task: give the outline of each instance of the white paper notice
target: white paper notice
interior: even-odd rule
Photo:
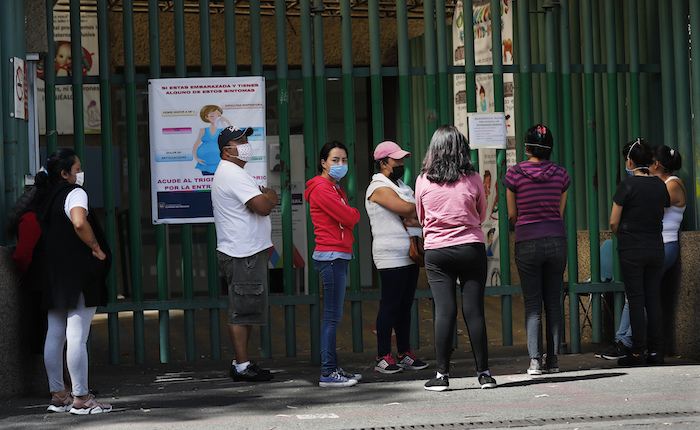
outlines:
[[[506,149],[506,121],[505,114],[501,112],[485,113],[481,114],[473,113],[469,114],[468,120],[469,124],[469,144],[471,149],[487,148],[502,149]]]

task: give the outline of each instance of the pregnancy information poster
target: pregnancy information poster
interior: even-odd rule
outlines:
[[[254,150],[253,159],[245,165],[245,170],[261,185],[267,185],[267,158],[265,119],[265,83],[263,77],[149,79],[149,114],[152,211],[153,224],[209,223],[214,221],[211,199],[211,184],[220,159],[218,143],[218,136],[222,129],[229,126],[241,128],[252,127],[254,132],[248,139]]]

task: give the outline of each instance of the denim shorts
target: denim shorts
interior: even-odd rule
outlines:
[[[228,320],[228,325],[267,325],[268,319],[268,296],[267,273],[268,251],[264,250],[250,256],[241,258],[232,257],[217,251],[217,256],[222,270],[225,274],[228,286],[229,303]]]

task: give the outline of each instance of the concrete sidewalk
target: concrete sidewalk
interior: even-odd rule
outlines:
[[[557,429],[667,428],[700,429],[700,363],[674,358],[667,359],[667,366],[619,369],[614,362],[594,358],[592,351],[559,357],[561,374],[530,376],[525,373],[529,363],[525,345],[490,347],[490,367],[500,386],[492,390],[481,390],[477,384],[471,352],[464,346],[455,351],[449,391],[438,393],[424,390],[423,385],[434,373],[434,354],[424,349],[418,353],[432,365],[423,371],[386,375],[373,372],[373,354],[340,354],[341,365],[348,371],[361,372],[364,378],[354,388],[318,388],[319,367],[310,365],[307,358],[282,358],[263,360],[258,364],[275,372],[275,379],[268,383],[234,383],[228,376],[229,361],[200,360],[193,362],[146,365],[98,365],[90,367],[90,384],[99,399],[113,404],[114,412],[92,416],[77,416],[45,412],[49,395],[12,399],[3,403],[0,413],[0,429],[40,428],[45,429],[85,428],[116,429],[336,429],[383,428],[497,428],[534,427]]]

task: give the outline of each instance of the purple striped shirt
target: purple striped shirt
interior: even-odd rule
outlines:
[[[516,195],[517,214],[517,221],[515,227],[515,242],[517,242],[545,237],[566,237],[566,232],[560,208],[561,196],[570,186],[570,179],[566,170],[551,161],[532,162],[524,161],[508,169],[505,178],[505,186]]]

